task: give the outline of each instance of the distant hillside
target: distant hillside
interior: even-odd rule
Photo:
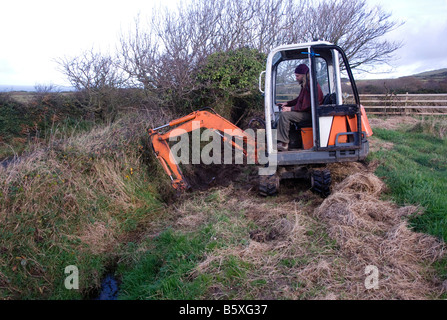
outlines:
[[[447,68],[442,68],[444,69],[431,70],[433,71],[428,71],[414,75],[415,77],[427,79],[434,79],[432,78],[440,79],[444,79],[444,81],[447,77]]]
[[[410,76],[401,77],[396,79],[386,79],[360,80],[356,81],[359,93],[364,94],[405,93],[447,93],[447,68],[434,70],[421,73]]]

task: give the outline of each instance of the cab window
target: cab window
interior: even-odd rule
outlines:
[[[276,70],[275,89],[275,104],[289,101],[294,99],[300,94],[301,86],[297,82],[294,73],[295,68],[300,64],[304,64],[309,65],[309,60],[307,59],[302,59],[286,60],[279,63]],[[328,69],[326,61],[320,57],[315,58],[315,64],[317,80],[320,85],[324,95],[330,92],[329,83]]]

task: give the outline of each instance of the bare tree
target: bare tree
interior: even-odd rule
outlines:
[[[192,0],[186,3],[180,3],[176,11],[161,7],[153,10],[158,13],[147,19],[143,25],[139,16],[135,21],[134,29],[120,36],[118,65],[129,77],[129,85],[143,87],[148,97],[157,103],[177,108],[179,104],[183,106],[193,102],[191,94],[206,87],[207,83],[200,83],[195,76],[211,54],[247,47],[256,49],[263,53],[267,53],[276,45],[310,41],[316,38],[329,41],[342,47],[348,55],[352,68],[366,67],[388,61],[394,51],[400,47],[401,43],[384,40],[383,36],[401,24],[391,20],[391,15],[383,11],[380,6],[368,7],[365,0],[324,0],[316,2],[309,0]],[[84,69],[88,66],[74,64],[72,69]],[[79,81],[79,75],[71,76]]]
[[[307,31],[298,40],[323,39],[340,46],[344,49],[350,62],[351,68],[356,68],[362,65],[371,65],[379,63],[383,63],[389,60],[393,52],[402,46],[402,42],[393,42],[385,40],[381,37],[403,24],[390,20],[391,14],[384,12],[380,6],[368,7],[365,0],[329,0],[327,1],[319,2],[317,6],[308,4],[302,15],[304,24],[303,29]]]
[[[391,15],[383,11],[380,6],[368,7],[365,0],[330,0],[320,1],[316,4],[309,0],[192,0],[186,4],[181,3],[176,11],[161,8],[157,9],[157,15],[153,16],[144,31],[137,22],[134,33],[122,38],[120,42],[123,61],[126,70],[146,86],[150,83],[157,88],[161,83],[178,82],[180,87],[186,88],[188,75],[211,53],[236,49],[247,46],[266,53],[273,47],[280,44],[308,41],[316,38],[326,40],[339,45],[345,49],[353,67],[387,61],[395,50],[402,44],[383,40],[381,37],[401,24],[390,20]]]
[[[134,21],[135,25],[134,30],[120,36],[119,43],[118,57],[117,62],[120,68],[128,74],[131,85],[142,85],[145,89],[157,86],[156,80],[158,71],[157,65],[160,58],[160,49],[152,28],[149,27],[147,31],[142,30],[140,16],[138,15]]]
[[[172,102],[183,98],[201,86],[193,76],[208,56],[215,52],[233,50],[243,47],[255,48],[261,51],[267,51],[274,45],[280,42],[278,35],[286,28],[286,22],[290,20],[289,14],[284,13],[293,9],[293,0],[245,0],[241,1],[227,0],[193,0],[185,4],[180,3],[177,11],[170,11],[165,8],[156,8],[157,15],[152,16],[143,28],[140,18],[136,19],[133,32],[120,35],[120,65],[135,81],[139,82],[149,91],[154,91],[166,97],[168,91]]]

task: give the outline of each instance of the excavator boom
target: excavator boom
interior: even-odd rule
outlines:
[[[164,170],[170,176],[172,186],[178,190],[185,190],[190,187],[183,174],[174,156],[168,143],[169,140],[183,134],[199,129],[204,128],[212,130],[216,132],[221,136],[223,140],[229,143],[235,148],[239,149],[248,157],[254,157],[254,162],[257,163],[257,156],[258,152],[256,142],[253,136],[244,131],[229,121],[215,113],[203,110],[193,112],[188,115],[171,121],[167,124],[153,129],[148,130],[149,135],[152,148],[157,158],[161,164]],[[256,152],[249,153],[239,144],[232,140],[233,137],[243,138],[244,143]],[[163,134],[158,131],[169,127],[172,128]]]

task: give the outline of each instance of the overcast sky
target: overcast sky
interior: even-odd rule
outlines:
[[[0,85],[70,85],[58,70],[54,59],[66,56],[74,56],[93,47],[105,50],[114,48],[121,30],[129,30],[133,20],[139,12],[149,15],[151,10],[161,0],[118,0],[79,0],[75,1],[63,0],[16,0],[12,1],[3,1],[0,8],[0,29],[2,33],[0,45]],[[371,5],[380,4],[387,11],[392,13],[392,19],[406,22],[403,26],[388,34],[386,38],[403,40],[404,44],[403,48],[396,52],[396,59],[391,62],[394,68],[390,73],[389,67],[377,67],[379,71],[386,69],[386,73],[358,75],[358,78],[388,78],[412,74],[434,69],[447,68],[447,0],[367,0]],[[162,5],[173,3],[177,0],[162,0]]]
[[[373,75],[369,74],[362,75],[362,77],[369,78],[388,78],[409,75],[436,69],[447,68],[447,0],[427,0],[423,1],[415,0],[367,0],[371,5],[378,4],[386,11],[392,13],[391,19],[405,22],[403,25],[386,35],[386,39],[403,41],[403,47],[396,52],[395,58],[391,63],[394,68],[391,72]],[[386,66],[378,70],[387,70]]]

